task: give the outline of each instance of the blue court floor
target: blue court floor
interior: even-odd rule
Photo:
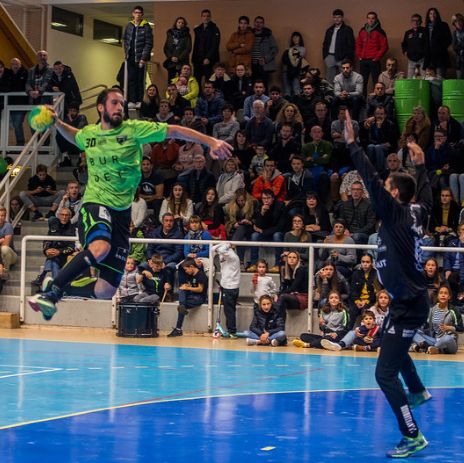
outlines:
[[[341,355],[313,350],[250,348],[243,350],[214,349],[212,340],[206,343],[212,348],[189,348],[27,340],[21,339],[0,339],[0,463],[173,462],[307,462],[386,461],[385,451],[396,446],[400,439],[395,418],[373,378],[377,356]],[[441,361],[423,356],[416,363],[420,375],[433,396],[432,400],[415,411],[415,417],[430,445],[412,461],[464,462],[464,365],[453,356],[440,356]]]

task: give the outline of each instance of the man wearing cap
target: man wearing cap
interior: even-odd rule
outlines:
[[[340,9],[335,9],[333,12],[333,20],[334,24],[326,30],[323,46],[323,56],[326,66],[326,74],[328,82],[332,84],[336,75],[341,72],[341,61],[344,59],[353,59],[355,50],[355,40],[352,28],[348,26],[344,23],[344,12]]]

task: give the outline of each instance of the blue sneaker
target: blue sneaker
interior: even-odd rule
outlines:
[[[43,280],[41,291],[37,293],[28,300],[29,304],[34,311],[38,312],[42,312],[43,318],[47,321],[51,320],[51,319],[57,310],[56,305],[61,298],[58,292],[52,283],[54,279],[48,277]]]
[[[388,451],[386,456],[390,458],[406,458],[418,452],[426,447],[428,443],[420,431],[419,430],[418,436],[414,438],[403,436],[403,438],[396,448],[392,450]]]
[[[425,389],[423,389],[425,390],[417,393],[413,393],[409,392],[407,395],[408,402],[411,409],[413,409],[419,406],[432,398],[431,394]]]

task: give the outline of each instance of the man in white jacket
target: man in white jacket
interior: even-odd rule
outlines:
[[[240,261],[238,256],[232,248],[230,244],[226,242],[212,246],[212,252],[213,257],[217,254],[219,257],[221,268],[221,284],[225,318],[226,316],[226,324],[228,335],[223,336],[224,338],[237,339],[236,330],[236,306],[239,294],[240,278]]]

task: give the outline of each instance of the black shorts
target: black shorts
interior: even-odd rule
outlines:
[[[113,286],[117,287],[124,271],[126,262],[130,249],[129,238],[130,234],[131,208],[121,211],[115,210],[103,205],[96,203],[85,203],[80,210],[80,218],[78,226],[79,239],[84,249],[88,247],[90,243],[96,240],[103,240],[111,243],[111,249],[108,255],[100,262],[95,266],[100,272],[100,277],[108,282]]]

